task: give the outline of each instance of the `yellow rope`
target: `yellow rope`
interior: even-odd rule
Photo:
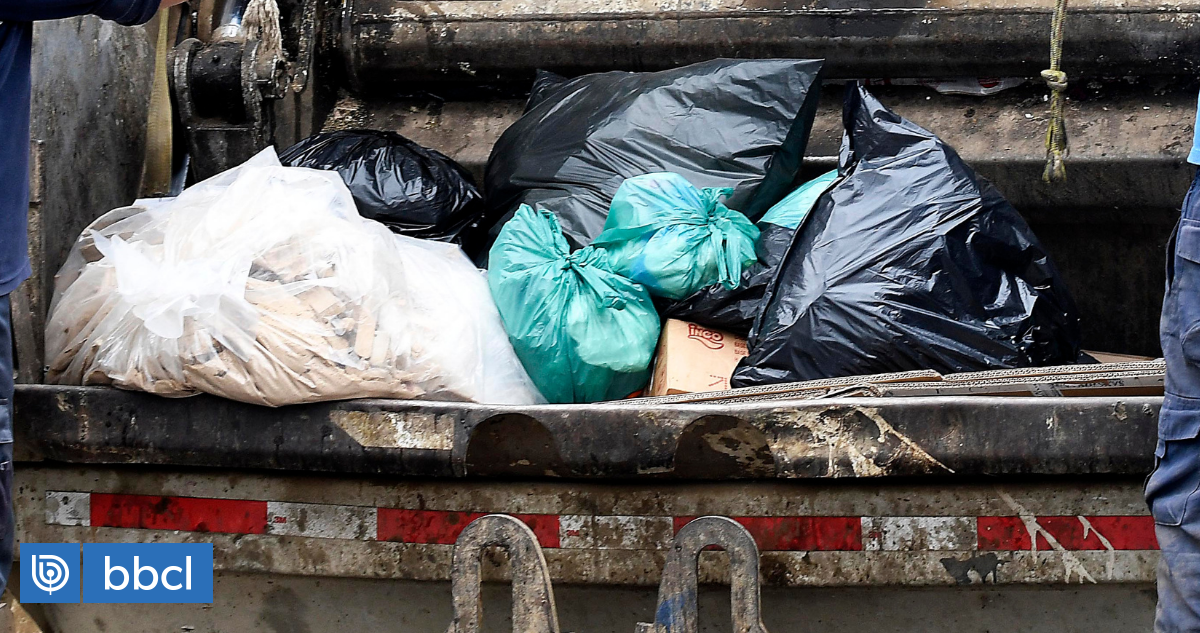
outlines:
[[[157,16],[158,33],[156,41],[154,73],[149,103],[145,149],[140,197],[169,196],[171,185],[173,149],[172,109],[168,78],[169,31],[171,10],[160,10]]]
[[[1046,137],[1046,164],[1042,179],[1047,183],[1066,180],[1065,157],[1068,147],[1064,116],[1065,104],[1065,92],[1068,86],[1067,75],[1060,68],[1061,64],[1063,40],[1063,28],[1065,19],[1067,0],[1057,0],[1052,20],[1050,68],[1041,72],[1041,76],[1051,90],[1050,121]]]

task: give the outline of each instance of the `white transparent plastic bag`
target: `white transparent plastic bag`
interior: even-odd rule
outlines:
[[[203,392],[268,406],[361,397],[416,398],[522,405],[543,402],[511,348],[484,278],[457,246],[397,236],[381,224],[360,217],[338,173],[281,166],[272,148],[236,168],[191,187],[174,201],[152,207],[125,207],[102,216],[83,232],[58,275],[47,331],[48,382],[62,384],[107,384],[174,397]]]

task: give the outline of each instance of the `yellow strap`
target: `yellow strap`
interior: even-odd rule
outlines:
[[[148,115],[146,145],[141,192],[141,197],[155,197],[169,194],[171,186],[173,146],[172,114],[167,73],[167,58],[169,46],[169,27],[171,22],[169,10],[160,10],[157,16],[158,24],[154,74]]]
[[[1046,151],[1046,164],[1042,179],[1047,183],[1066,180],[1065,157],[1068,150],[1068,143],[1065,128],[1065,92],[1068,86],[1067,76],[1061,69],[1061,64],[1063,41],[1063,28],[1065,19],[1067,0],[1057,0],[1052,20],[1050,68],[1041,72],[1041,76],[1051,90],[1050,113],[1050,121],[1045,141]]]

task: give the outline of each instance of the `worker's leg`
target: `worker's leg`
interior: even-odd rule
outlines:
[[[0,439],[7,440],[0,443],[0,593],[7,584],[13,560],[14,538],[14,518],[11,492],[13,480],[11,426],[13,410],[14,372],[10,302],[9,295],[2,295],[0,299]]]
[[[1159,442],[1159,463],[1148,483],[1146,493],[1157,525],[1156,531],[1162,556],[1158,570],[1158,602],[1155,627],[1156,633],[1200,632],[1200,537],[1200,496],[1196,493],[1200,485],[1200,439]]]
[[[1154,629],[1156,633],[1179,633],[1200,631],[1200,614],[1196,611],[1200,602],[1200,543],[1186,531],[1176,527],[1159,525],[1156,529],[1162,555],[1158,569],[1158,600]]]
[[[1198,175],[1185,199],[1180,222],[1172,238],[1167,260],[1167,289],[1160,326],[1160,337],[1167,368],[1165,396],[1159,423],[1155,470],[1147,482],[1146,498],[1157,526],[1156,530],[1162,555],[1158,577],[1159,602],[1156,617],[1155,631],[1167,633],[1200,631],[1200,471],[1200,179]]]

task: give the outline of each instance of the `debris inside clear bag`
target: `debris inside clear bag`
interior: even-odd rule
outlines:
[[[498,404],[544,403],[511,349],[484,277],[455,246],[394,235],[382,225],[359,216],[348,191],[336,173],[281,166],[271,149],[244,164],[188,189],[175,201],[152,208],[130,207],[109,212],[84,231],[59,274],[47,332],[48,382],[60,384],[106,384],[170,396],[186,396],[201,392],[268,406],[361,397],[471,401]]]

